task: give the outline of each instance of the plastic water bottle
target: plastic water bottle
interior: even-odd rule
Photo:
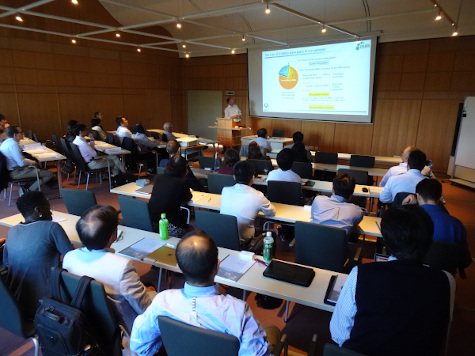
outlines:
[[[269,263],[272,261],[273,255],[273,250],[274,240],[272,236],[272,232],[271,231],[267,231],[266,236],[264,239],[263,254],[263,259],[265,263]]]
[[[161,218],[159,221],[159,227],[160,239],[162,240],[166,240],[169,238],[168,231],[168,227],[169,223],[165,213],[163,213],[161,214]]]

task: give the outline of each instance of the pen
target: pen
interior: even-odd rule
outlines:
[[[255,261],[262,265],[267,267],[267,264],[266,264],[262,261],[256,258],[253,260]]]
[[[209,203],[211,199],[210,197],[207,202]]]

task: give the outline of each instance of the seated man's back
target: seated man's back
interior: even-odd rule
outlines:
[[[278,153],[277,157],[277,161],[279,168],[275,170],[269,171],[267,181],[283,181],[301,183],[301,177],[296,173],[291,170],[294,160],[292,152],[290,148],[284,148]]]

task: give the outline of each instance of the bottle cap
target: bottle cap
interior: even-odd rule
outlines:
[[[267,231],[266,234],[267,237],[272,237],[272,232],[271,231]]]
[[[166,213],[162,213],[161,216],[162,219],[165,219],[166,217]]]

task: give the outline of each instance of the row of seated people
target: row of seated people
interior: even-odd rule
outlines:
[[[167,290],[157,294],[142,284],[130,260],[114,254],[109,248],[117,235],[118,212],[110,206],[94,206],[83,214],[77,224],[77,231],[84,247],[74,250],[60,225],[52,221],[49,203],[42,192],[28,192],[17,200],[18,207],[26,222],[12,228],[8,234],[4,251],[4,263],[8,267],[7,284],[28,317],[32,317],[40,298],[48,294],[50,267],[61,265],[60,256],[64,255],[63,266],[74,274],[90,276],[104,284],[105,289],[121,316],[120,322],[131,331],[130,348],[140,355],[154,355],[162,345],[161,335],[156,316],[163,315],[193,325],[231,334],[240,340],[240,355],[271,355],[273,343],[278,340],[279,331],[274,327],[263,328],[245,302],[221,293],[214,280],[219,265],[217,246],[204,232],[193,231],[183,237],[177,247],[176,254],[177,262],[187,281],[183,289]],[[437,354],[442,348],[452,314],[455,281],[451,275],[440,270],[422,265],[422,260],[431,243],[434,230],[433,223],[424,209],[414,205],[390,207],[380,224],[386,245],[391,252],[390,261],[385,263],[370,263],[353,268],[342,290],[330,323],[332,338],[340,346],[369,355],[379,355],[382,349],[388,355]]]

